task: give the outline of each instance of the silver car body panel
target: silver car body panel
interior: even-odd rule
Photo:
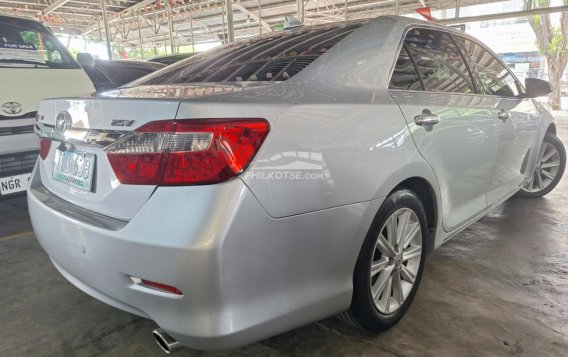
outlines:
[[[533,171],[542,140],[539,140],[539,130],[543,123],[533,99],[496,98],[492,98],[496,114],[503,109],[512,116],[504,122],[499,122],[498,130],[499,142],[499,148],[496,160],[494,173],[487,194],[487,199],[489,204],[495,203],[524,183]],[[545,118],[544,123],[550,122]]]
[[[404,32],[411,26],[432,26],[449,32],[453,30],[409,18],[381,17],[359,28],[291,79],[281,83],[177,85],[127,88],[111,92],[104,98],[77,98],[43,102],[40,106],[41,124],[45,127],[53,126],[57,112],[77,108],[87,129],[112,130],[111,119],[135,120],[129,131],[150,121],[165,119],[244,118],[266,118],[272,129],[247,171],[232,180],[216,185],[169,187],[123,185],[118,182],[101,147],[75,142],[76,148],[97,154],[96,191],[83,193],[51,181],[52,154],[37,163],[28,192],[29,209],[37,239],[64,276],[85,292],[118,308],[155,320],[169,334],[188,346],[205,349],[229,348],[262,339],[347,309],[351,301],[353,269],[368,229],[384,198],[406,179],[420,179],[431,188],[437,220],[432,223],[430,245],[435,248],[516,192],[534,165],[535,153],[553,119],[544,106],[530,99],[511,106],[491,96],[396,92],[387,90],[389,79]],[[413,116],[426,105],[441,115],[441,122],[430,132],[413,124]],[[132,276],[175,286],[184,293],[181,297],[136,284]],[[520,115],[503,126],[493,114],[505,104]],[[96,213],[107,224],[126,223],[117,230],[82,218],[85,209]],[[48,205],[59,200],[70,204]],[[526,169],[520,173],[519,160]],[[469,164],[459,161],[466,156]]]
[[[39,242],[65,277],[86,292],[114,306],[154,320],[182,343],[198,348],[228,348],[282,332],[333,314],[346,308],[350,304],[352,270],[367,229],[381,203],[381,199],[280,219],[270,217],[239,178],[219,185],[177,188],[159,187],[136,216],[122,230],[114,231],[98,227],[52,210],[46,210],[33,189],[42,183],[35,173],[29,194],[30,212]],[[182,298],[134,284],[129,276],[139,277],[176,286],[185,294]],[[184,210],[167,210],[167,214],[155,214],[174,204],[184,206]],[[337,249],[321,249],[330,245]]]
[[[418,148],[435,172],[441,192],[441,217],[446,231],[451,231],[481,212],[487,209],[486,193],[492,178],[499,142],[497,135],[498,120],[494,111],[491,107],[491,99],[486,96],[425,92],[391,91],[391,95],[400,106],[403,112]],[[440,122],[429,132],[414,123],[414,117],[426,108],[440,117]]]

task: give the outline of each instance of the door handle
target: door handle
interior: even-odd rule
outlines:
[[[424,109],[421,114],[415,116],[414,119],[416,125],[425,127],[426,131],[431,131],[434,125],[438,124],[440,120],[439,116],[434,114],[428,109]]]
[[[499,119],[504,122],[506,122],[509,118],[510,120],[510,113],[506,111],[502,108],[501,108],[497,115],[498,119]]]

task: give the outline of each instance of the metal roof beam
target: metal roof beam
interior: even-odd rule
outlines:
[[[144,0],[123,10],[114,14],[109,20],[109,23],[112,22],[117,18],[124,13],[125,13],[139,9],[150,5],[154,3],[157,0]],[[98,29],[97,24],[95,24],[85,29],[82,35],[89,33]]]
[[[67,3],[70,0],[56,0],[51,4],[41,11],[41,15],[45,15],[44,16],[54,11],[60,7],[61,6]]]
[[[495,14],[491,14],[467,17],[456,18],[452,19],[447,19],[435,20],[435,22],[443,24],[458,24],[472,22],[483,21],[487,21],[491,20],[512,18],[517,17],[523,17],[549,13],[564,12],[568,11],[568,5],[561,6],[557,6],[538,8],[534,8],[534,7],[530,10],[526,10],[511,12],[507,12]]]
[[[247,9],[239,3],[233,3],[232,6],[248,16],[252,19],[258,23],[259,21],[263,27],[269,31],[272,31],[272,28],[265,21],[261,20],[260,20],[259,16],[253,13],[249,10]]]

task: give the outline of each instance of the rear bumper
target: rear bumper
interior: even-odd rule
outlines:
[[[121,228],[83,221],[80,215],[69,214],[72,207],[63,208],[51,205],[46,200],[50,194],[40,192],[39,174],[34,173],[28,193],[28,203],[33,226],[38,240],[58,269],[70,282],[91,296],[116,307],[154,320],[167,332],[183,344],[198,349],[226,349],[263,339],[347,309],[351,299],[353,269],[365,232],[376,210],[369,206],[381,204],[372,201],[281,219],[270,218],[242,181],[237,179],[218,185],[186,187],[159,187],[138,214]],[[137,277],[174,286],[183,292],[182,296],[170,294],[135,284],[130,277]]]

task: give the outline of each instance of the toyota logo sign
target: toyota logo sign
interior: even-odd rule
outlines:
[[[72,120],[71,116],[68,112],[64,111],[57,116],[55,124],[55,131],[60,134],[63,135],[66,130],[70,128],[72,124]]]
[[[22,111],[22,107],[20,103],[16,102],[7,102],[2,105],[2,109],[5,113],[13,115],[18,114]]]

